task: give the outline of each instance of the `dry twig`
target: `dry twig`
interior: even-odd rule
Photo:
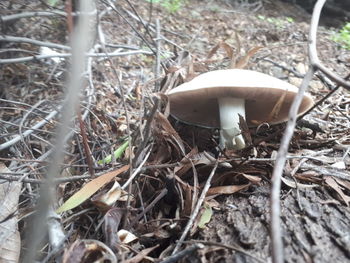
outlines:
[[[327,0],[318,0],[315,5],[312,17],[309,35],[309,54],[311,67],[305,76],[301,85],[299,91],[292,104],[289,114],[289,120],[284,134],[282,138],[272,176],[272,185],[270,202],[271,206],[270,212],[271,214],[271,224],[272,254],[273,263],[283,263],[284,261],[283,246],[280,217],[281,212],[280,209],[280,199],[281,179],[286,160],[289,144],[293,134],[296,122],[296,115],[302,99],[302,97],[308,86],[316,70],[320,70],[321,71],[334,81],[345,88],[350,89],[350,84],[323,66],[320,62],[317,55],[316,44],[317,27],[318,27],[321,10],[326,1]]]

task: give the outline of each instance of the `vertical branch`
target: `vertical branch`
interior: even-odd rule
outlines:
[[[92,37],[89,33],[88,13],[93,5],[93,0],[85,0],[80,2],[79,10],[81,10],[81,15],[72,37],[72,55],[70,75],[67,86],[65,105],[62,109],[62,115],[61,124],[58,126],[55,146],[53,150],[51,164],[47,173],[45,182],[40,189],[40,195],[37,206],[37,210],[29,229],[28,236],[28,249],[26,254],[23,258],[23,262],[34,262],[39,245],[47,233],[48,212],[53,203],[55,198],[54,189],[54,180],[60,171],[60,165],[63,160],[63,152],[65,145],[65,137],[69,132],[69,128],[73,120],[75,109],[75,105],[79,103],[79,96],[80,90],[83,84],[83,80],[82,80],[86,62],[85,55]]]
[[[283,263],[284,261],[282,236],[280,216],[281,213],[280,208],[280,200],[281,178],[284,168],[288,151],[288,147],[291,139],[293,135],[297,117],[298,110],[303,98],[303,96],[313,76],[315,68],[311,67],[305,76],[297,94],[291,106],[289,113],[289,118],[284,134],[282,138],[280,147],[277,156],[272,176],[272,186],[270,200],[270,205],[271,221],[270,225],[272,248],[272,258],[274,263]]]
[[[272,258],[274,263],[284,263],[283,245],[280,215],[281,212],[280,207],[280,199],[281,177],[285,164],[288,151],[288,146],[293,134],[296,122],[298,109],[301,103],[303,95],[307,88],[316,70],[320,70],[333,80],[346,87],[349,84],[344,80],[323,66],[318,59],[316,45],[317,29],[322,8],[326,1],[327,0],[318,0],[315,5],[312,16],[309,35],[309,48],[310,68],[303,80],[298,93],[293,102],[289,114],[289,120],[284,134],[281,141],[281,145],[277,155],[277,157],[272,176],[272,186],[270,199],[271,211],[270,209],[271,217],[271,227],[270,225],[272,248]]]
[[[160,91],[160,81],[158,80],[160,73],[160,53],[161,45],[160,24],[159,19],[156,19],[156,41],[155,39],[156,45],[156,60],[155,73],[156,85],[155,89],[157,93],[158,92]]]

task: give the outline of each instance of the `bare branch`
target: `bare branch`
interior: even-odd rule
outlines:
[[[315,5],[313,13],[310,27],[309,40],[309,56],[311,65],[323,72],[328,77],[332,80],[336,82],[340,85],[349,90],[350,90],[350,82],[345,81],[345,80],[324,66],[320,61],[317,54],[316,42],[317,34],[317,29],[319,22],[321,11],[326,1],[327,0],[318,0]]]
[[[288,151],[288,147],[291,139],[293,135],[296,122],[297,118],[297,113],[302,100],[304,94],[307,89],[308,85],[312,78],[314,73],[314,69],[315,68],[311,67],[304,78],[300,88],[291,106],[289,113],[289,118],[281,143],[277,156],[272,176],[272,185],[270,201],[271,205],[270,211],[271,215],[271,220],[270,227],[272,243],[272,257],[274,263],[284,263],[283,246],[280,216],[281,213],[280,208],[280,197],[281,179],[285,164]]]
[[[62,113],[62,122],[57,131],[56,145],[53,151],[52,161],[46,177],[46,183],[40,187],[40,197],[38,201],[37,211],[28,234],[29,240],[28,245],[29,245],[27,253],[23,258],[25,262],[34,262],[38,246],[48,230],[46,226],[49,208],[52,206],[54,199],[54,178],[59,174],[60,164],[63,160],[64,141],[69,129],[70,124],[75,111],[75,105],[78,105],[80,89],[83,83],[83,74],[85,70],[86,59],[85,55],[92,36],[89,34],[88,21],[88,16],[82,15],[80,18],[72,39],[72,65],[70,78],[68,84],[67,95],[66,93],[67,101]],[[89,11],[93,5],[92,0],[80,1],[80,10],[85,11]]]
[[[29,43],[34,45],[43,46],[51,48],[55,48],[60,49],[69,50],[72,49],[68,46],[63,45],[50,42],[46,42],[28,38],[22,37],[9,36],[5,35],[1,36],[0,34],[0,42],[12,42]]]
[[[69,53],[63,53],[61,54],[57,53],[59,54],[49,55],[40,55],[25,57],[18,58],[4,59],[0,59],[0,64],[17,63],[30,61],[35,60],[39,60],[58,57],[61,58],[65,58],[70,57],[73,55]],[[101,57],[105,58],[109,56],[110,57],[126,56],[131,55],[140,54],[153,55],[153,53],[149,51],[141,50],[135,50],[133,51],[120,52],[102,53],[87,53],[86,56],[89,57]]]

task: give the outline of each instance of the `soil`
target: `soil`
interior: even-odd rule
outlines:
[[[135,14],[155,25],[158,18],[163,39],[161,43],[161,57],[168,70],[155,77],[155,56],[148,54],[115,57],[110,60],[95,58],[93,65],[93,89],[83,91],[81,104],[90,112],[85,120],[88,143],[95,161],[103,159],[121,144],[121,139],[129,135],[123,102],[125,100],[134,147],[132,156],[138,157],[133,162],[139,164],[145,154],[137,155],[138,151],[153,148],[145,167],[157,167],[144,169],[132,187],[133,200],[127,215],[125,202],[119,201],[113,206],[121,207],[123,222],[115,228],[124,228],[138,236],[138,241],[114,250],[119,260],[133,259],[152,246],[158,247],[142,257],[142,262],[157,262],[169,256],[193,211],[193,205],[213,166],[200,153],[205,152],[230,166],[219,166],[211,187],[248,185],[242,189],[225,194],[217,192],[206,199],[213,212],[208,223],[202,228],[197,228],[198,218],[182,250],[201,240],[205,247],[188,254],[181,262],[271,262],[270,219],[270,191],[273,160],[283,134],[284,124],[251,129],[252,146],[245,151],[220,154],[217,148],[217,131],[197,128],[155,115],[148,142],[143,145],[144,139],[139,133],[147,131],[146,121],[151,112],[155,91],[164,92],[202,72],[228,67],[230,61],[226,46],[231,46],[236,62],[255,48],[259,50],[249,56],[245,68],[262,72],[299,86],[308,68],[307,42],[311,15],[298,5],[279,1],[188,0],[176,11],[155,2],[152,7],[148,1],[137,0],[116,2],[116,8],[124,17],[111,10],[100,21],[108,51],[129,51],[133,48],[147,50],[146,40],[154,48],[155,27],[144,27]],[[350,142],[350,92],[341,88],[306,116],[296,129],[289,151],[295,157],[288,159],[284,172],[281,196],[282,224],[285,262],[350,262],[350,159],[349,152]],[[10,136],[21,133],[20,128],[31,127],[58,106],[64,96],[68,62],[55,63],[50,60],[34,60],[29,62],[0,64],[0,121],[0,145],[9,140]],[[90,201],[62,215],[62,224],[69,233],[63,247],[55,254],[46,246],[42,256],[52,262],[62,260],[62,255],[72,253],[73,242],[78,239],[97,239],[112,247],[110,233],[101,230],[104,213],[95,208]],[[48,164],[34,161],[50,150],[56,120],[35,135],[23,138],[21,142],[0,152],[1,160],[14,172],[26,170],[29,179],[42,180]],[[2,23],[2,34],[64,44],[69,43],[65,16],[51,17],[34,17]],[[317,50],[322,63],[343,77],[349,74],[350,52],[331,40],[336,28],[319,26]],[[73,136],[70,140],[65,161],[71,168],[62,170],[62,176],[88,175],[88,165],[81,136]],[[26,246],[25,233],[38,196],[38,185],[26,183],[23,188],[19,206],[20,230],[23,241],[22,256]],[[30,43],[0,42],[0,59],[8,59],[28,54],[39,55],[39,47]],[[32,1],[28,4],[19,0],[0,2],[0,15],[51,9],[42,1]],[[320,73],[320,78],[314,76],[308,91],[317,102],[337,86]],[[85,181],[60,184],[57,190],[59,200],[57,206],[82,187]],[[130,151],[125,156],[105,166],[94,165],[96,173],[128,164]],[[187,156],[200,159],[199,163],[188,164],[183,156],[182,145]],[[151,203],[165,187],[169,192],[155,205]],[[108,8],[104,0],[98,3],[99,12]],[[94,99],[89,105],[87,94],[92,91]],[[141,211],[149,205],[150,209],[144,217]],[[65,10],[60,1],[56,9]],[[213,53],[213,48],[221,43],[219,50]],[[127,177],[120,176],[119,182],[125,182]],[[166,106],[161,111],[167,117]]]

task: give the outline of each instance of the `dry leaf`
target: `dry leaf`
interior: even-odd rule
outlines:
[[[112,208],[105,214],[104,219],[104,223],[103,232],[106,242],[106,243],[112,250],[116,251],[117,247],[120,243],[120,241],[118,235],[117,236],[119,226],[123,215],[124,215],[124,211],[120,208]]]
[[[240,174],[247,179],[252,183],[255,184],[259,184],[261,181],[261,177],[250,175],[244,173]]]
[[[251,57],[256,53],[263,47],[259,46],[257,47],[255,47],[249,50],[247,54],[236,63],[236,65],[231,65],[231,68],[243,69],[246,68],[247,65]]]
[[[63,256],[62,263],[83,263],[100,262],[104,262],[117,263],[117,259],[115,255],[111,249],[107,245],[97,240],[84,239],[86,240],[77,240],[70,246],[68,250],[66,250]]]
[[[228,194],[232,194],[244,189],[250,186],[250,182],[249,184],[241,185],[233,185],[223,186],[213,187],[208,190],[207,195],[207,196],[212,195]]]
[[[175,167],[174,169],[174,173],[179,176],[181,176],[186,173],[186,172],[192,168],[192,164],[195,166],[203,164],[204,165],[208,165],[213,163],[213,159],[215,162],[215,159],[208,154],[208,153],[204,151],[199,153],[197,148],[193,148],[190,153],[187,154],[180,162],[180,166]]]
[[[225,51],[229,59],[232,60],[233,56],[233,50],[231,46],[224,41],[223,41],[219,43],[210,50],[207,56],[207,59],[209,59],[220,49],[218,48],[223,48]]]
[[[98,177],[92,180],[88,183],[84,185],[81,189],[68,199],[62,206],[57,209],[56,213],[61,213],[68,210],[72,209],[76,207],[85,201],[105,185],[115,178],[118,175],[128,170],[130,165],[126,165],[121,168],[114,171],[109,172]]]
[[[184,146],[181,138],[175,130],[168,120],[162,113],[158,112],[157,112],[154,117],[153,124],[153,128],[155,133],[158,138],[158,139],[162,139],[172,144],[176,150],[178,150],[179,154],[183,156],[185,155],[185,148]]]
[[[125,190],[121,189],[120,185],[116,180],[113,185],[109,191],[107,192],[102,192],[97,194],[91,198],[91,200],[97,207],[103,211],[105,211],[109,209],[118,201],[126,201],[127,199],[128,194]]]
[[[331,177],[330,176],[326,176],[325,182],[334,190],[336,191],[343,200],[347,206],[349,206],[350,200],[350,196],[346,195],[336,181]]]
[[[117,232],[117,235],[121,243],[126,244],[128,244],[138,239],[139,238],[130,232],[124,229],[122,229]]]

